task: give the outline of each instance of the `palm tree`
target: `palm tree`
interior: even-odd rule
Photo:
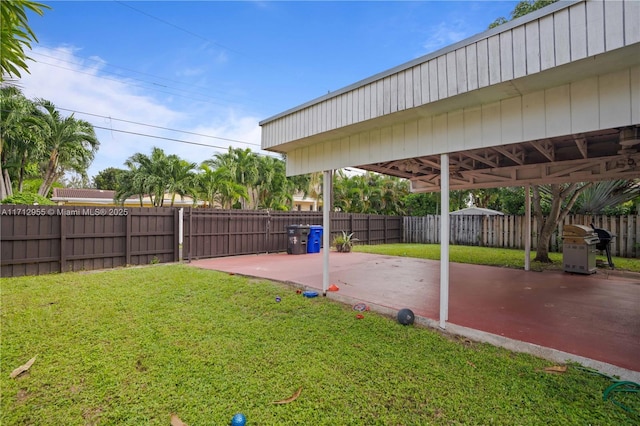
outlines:
[[[12,180],[18,178],[17,190],[21,192],[27,167],[32,164],[37,163],[43,153],[43,142],[38,133],[34,131],[34,124],[33,115],[35,111],[34,103],[25,98],[18,88],[10,86],[0,87],[0,104],[2,111],[0,118],[0,199],[4,199],[13,193]]]
[[[47,196],[54,182],[63,176],[66,171],[73,171],[84,177],[88,168],[92,162],[99,145],[93,126],[88,122],[74,118],[73,114],[68,117],[62,117],[50,101],[40,99],[37,103],[37,112],[34,122],[37,126],[37,130],[43,139],[45,150],[49,153],[43,168],[43,182],[39,188],[38,195]]]
[[[229,169],[222,167],[215,170],[215,176],[217,184],[218,193],[217,200],[224,209],[232,209],[242,200],[246,200],[249,196],[247,187],[235,181],[235,177]]]
[[[143,195],[149,195],[151,204],[155,207],[161,207],[164,203],[164,196],[168,189],[170,160],[162,149],[154,147],[150,156],[140,153],[135,153],[125,161],[125,165],[129,168],[129,172],[123,178],[124,184],[122,190],[124,196],[126,192],[130,196],[135,194],[139,195],[142,204]]]
[[[640,195],[640,179],[634,180],[625,180],[603,181],[596,183],[582,192],[576,204],[580,207],[576,208],[576,213],[585,214],[599,214],[605,211],[609,208],[622,204],[634,199]]]
[[[215,170],[211,168],[208,164],[204,163],[200,165],[200,173],[196,174],[196,178],[195,178],[198,196],[201,199],[206,203],[206,206],[213,208],[216,202],[216,198],[218,193],[218,178]]]
[[[254,190],[258,176],[258,171],[259,157],[248,148],[243,150],[238,148],[233,150],[235,157],[235,161],[237,165],[236,170],[236,182],[246,187],[251,199],[247,198],[251,203],[251,207],[256,208],[257,206],[256,200],[257,196],[255,195]],[[242,198],[241,203],[243,209],[248,207]]]
[[[182,199],[185,196],[191,196],[195,199],[196,195],[195,182],[195,175],[193,171],[196,167],[196,163],[189,162],[180,158],[176,155],[172,155],[168,156],[168,166],[167,175],[168,180],[167,185],[167,192],[171,194],[171,207],[173,207],[176,195],[180,195]]]
[[[243,186],[247,195],[239,198],[236,202],[239,201],[242,208],[246,208],[251,194],[251,198],[258,198],[255,194],[255,187],[258,174],[258,156],[249,149],[244,149],[229,147],[228,151],[224,153],[218,153],[211,159],[206,161],[205,163],[215,169],[224,168],[231,177],[234,182]],[[252,202],[254,209],[256,206],[256,202]]]
[[[290,178],[286,177],[286,168],[284,160],[275,157],[267,156],[262,157],[258,157],[258,175],[255,185],[256,202],[255,207],[259,208],[275,210],[290,210],[293,199],[293,194],[300,189],[296,182],[300,181],[298,176]]]
[[[50,9],[48,5],[27,0],[13,0],[9,1],[1,1],[0,7],[0,82],[5,81],[5,75],[20,78],[20,70],[29,72],[25,60],[31,59],[24,52],[25,47],[31,50],[31,41],[37,42],[37,38],[29,26],[26,11],[27,9],[39,15],[43,15],[45,9]]]
[[[140,203],[141,208],[144,204],[144,195],[148,193],[148,189],[147,189],[144,175],[136,164],[130,162],[128,165],[129,169],[123,171],[117,175],[117,187],[114,196],[114,200],[117,204],[121,204],[128,198],[134,195],[137,195]]]

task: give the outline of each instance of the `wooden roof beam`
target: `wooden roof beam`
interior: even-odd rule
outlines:
[[[525,156],[525,151],[515,146],[507,148],[507,147],[496,146],[491,148],[500,154],[508,158],[517,164],[522,165],[524,164]]]
[[[530,142],[531,147],[532,146],[547,158],[551,162],[555,161],[555,152],[553,143],[547,139],[548,140],[534,141]]]
[[[586,159],[588,158],[587,147],[587,143],[586,138],[582,137],[577,137],[573,139],[575,143],[583,158]]]

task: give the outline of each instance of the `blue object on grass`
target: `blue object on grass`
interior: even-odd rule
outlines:
[[[304,297],[306,297],[310,298],[318,296],[318,292],[314,291],[305,291],[302,293]]]
[[[246,419],[244,415],[240,413],[234,415],[231,421],[230,425],[233,426],[245,426],[246,424]]]

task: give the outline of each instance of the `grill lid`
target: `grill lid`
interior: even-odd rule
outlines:
[[[583,237],[581,238],[591,237],[595,236],[597,239],[597,235],[592,228],[587,226],[581,225],[564,225],[563,230],[563,236],[566,237]]]

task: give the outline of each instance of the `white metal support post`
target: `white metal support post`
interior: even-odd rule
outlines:
[[[330,242],[330,216],[331,206],[332,178],[332,170],[325,170],[323,173],[323,294],[325,297],[329,286],[329,264]]]
[[[441,178],[440,182],[441,196],[441,211],[440,220],[441,218],[440,233],[441,256],[440,263],[440,318],[439,325],[442,329],[446,329],[446,322],[448,318],[449,290],[449,234],[450,230],[449,209],[449,159],[448,154],[441,154]]]
[[[525,220],[526,224],[525,229],[525,272],[530,270],[531,228],[531,207],[530,186],[528,183],[525,187]]]

